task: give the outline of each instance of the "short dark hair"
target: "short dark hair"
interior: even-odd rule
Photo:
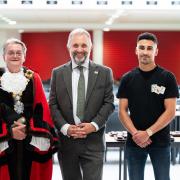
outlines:
[[[144,32],[144,33],[139,34],[137,38],[137,42],[144,39],[153,41],[154,43],[158,44],[158,41],[156,35],[153,34],[148,32]]]

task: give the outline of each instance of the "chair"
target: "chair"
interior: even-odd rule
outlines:
[[[106,133],[108,133],[112,131],[126,131],[126,130],[120,121],[118,115],[118,111],[116,108],[115,111],[110,115],[106,124]],[[105,163],[107,159],[106,158],[107,154],[107,150],[108,150],[106,146],[105,155]]]
[[[178,114],[176,110],[176,116],[172,122],[170,124],[170,130],[173,131],[180,131],[180,119],[179,112]],[[173,165],[176,164],[176,159],[178,156],[179,154],[179,158],[178,163],[180,163],[180,148],[178,147],[172,147],[171,150],[171,160]]]

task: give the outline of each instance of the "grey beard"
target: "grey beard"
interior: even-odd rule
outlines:
[[[87,53],[84,53],[84,58],[80,59],[81,60],[76,60],[76,57],[77,53],[74,53],[73,56],[74,62],[79,66],[83,64],[87,58]]]

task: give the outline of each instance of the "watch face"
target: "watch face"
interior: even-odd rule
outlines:
[[[149,136],[152,136],[153,134],[152,130],[151,129],[147,129],[146,131]]]
[[[26,123],[26,119],[23,117],[22,117],[17,121],[23,124],[25,124]]]

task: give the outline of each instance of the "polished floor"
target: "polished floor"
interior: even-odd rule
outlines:
[[[118,167],[119,160],[118,162],[119,157],[119,153],[118,149],[114,149],[108,150],[107,155],[107,160],[105,164],[104,163],[103,180],[119,180],[119,165]],[[55,156],[54,161],[53,178],[52,180],[62,180],[61,174],[59,166],[56,155]],[[171,165],[171,180],[179,180],[180,178],[180,164],[174,164],[176,165]],[[146,165],[145,172],[145,176],[144,180],[154,180],[154,177],[152,167],[150,161],[148,160]],[[123,179],[123,178],[124,177],[120,178]],[[177,158],[179,158],[178,156]]]

